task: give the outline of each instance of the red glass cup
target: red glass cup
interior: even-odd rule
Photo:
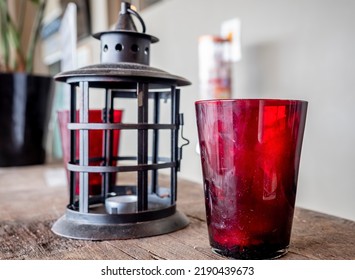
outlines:
[[[213,251],[225,256],[238,259],[270,259],[279,257],[287,253],[289,246],[294,210],[301,150],[308,102],[304,101],[290,100],[255,99],[237,99],[233,100],[211,100],[199,101],[195,103],[204,186],[207,222],[210,242]]]
[[[89,166],[99,166],[104,162],[102,161],[104,153],[103,149],[104,131],[102,130],[89,130]],[[63,155],[63,161],[65,166],[70,160],[70,132],[68,128],[68,124],[70,121],[70,114],[68,110],[62,110],[57,112],[60,131]],[[102,175],[99,173],[89,173],[89,195],[100,195],[102,187]],[[102,123],[102,110],[89,110],[89,123]],[[118,156],[120,132],[119,130],[113,130],[113,146],[112,155]],[[113,123],[121,123],[123,110],[113,110]],[[80,140],[79,135],[79,131],[76,131],[76,160],[79,160],[79,146]],[[79,195],[79,176],[76,176],[75,181],[75,193]],[[116,173],[111,173],[111,178],[112,182],[116,182]],[[79,120],[79,113],[77,110],[76,115],[76,119]],[[69,184],[69,172],[67,169],[67,178]],[[117,161],[113,161],[110,165],[115,165]]]

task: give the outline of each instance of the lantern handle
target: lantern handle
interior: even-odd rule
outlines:
[[[146,31],[146,27],[144,22],[140,15],[134,10],[129,7],[128,6],[127,10],[130,14],[134,15],[138,19],[142,26],[142,33],[145,33]]]

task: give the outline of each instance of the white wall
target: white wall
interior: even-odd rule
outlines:
[[[234,65],[234,97],[258,97],[303,99],[310,101],[304,141],[297,200],[299,206],[355,220],[355,108],[355,15],[355,1],[349,0],[223,0],[216,1],[196,0],[166,0],[142,12],[147,28],[147,33],[160,37],[160,42],[152,46],[151,65],[185,77],[192,81],[193,85],[182,90],[182,110],[185,115],[184,133],[192,142],[184,151],[181,176],[201,183],[201,170],[199,158],[195,151],[197,136],[195,121],[194,101],[198,99],[198,36],[206,34],[218,34],[221,22],[238,16],[242,22],[242,61]]]

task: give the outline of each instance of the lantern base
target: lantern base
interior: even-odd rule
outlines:
[[[130,239],[161,235],[179,230],[187,226],[189,222],[188,218],[182,213],[176,210],[173,215],[163,218],[136,223],[102,224],[90,224],[84,221],[72,220],[65,215],[56,221],[52,227],[52,231],[56,234],[60,236],[75,239],[79,239],[96,241],[103,240]]]

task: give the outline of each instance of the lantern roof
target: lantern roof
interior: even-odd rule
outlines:
[[[97,39],[100,39],[102,35],[107,34],[119,32],[122,33],[127,33],[127,34],[131,33],[132,35],[145,37],[150,39],[152,43],[155,43],[159,41],[159,39],[151,35],[146,34],[146,28],[145,24],[143,20],[137,12],[133,9],[132,9],[130,4],[126,2],[121,2],[121,10],[119,14],[118,20],[115,26],[114,30],[101,32],[94,34],[93,37]],[[138,32],[137,28],[131,16],[132,15],[133,15],[137,17],[142,26],[142,33]]]
[[[179,76],[173,75],[165,71],[147,65],[135,63],[122,62],[120,63],[114,63],[96,64],[80,68],[76,70],[68,71],[56,75],[55,79],[58,81],[73,83],[84,80],[96,82],[105,81],[119,82],[122,81],[130,81],[150,82],[156,84],[171,84],[177,86],[186,86],[191,84],[191,82],[184,78]]]
[[[78,69],[60,73],[55,76],[55,80],[63,82],[72,83],[83,81],[95,82],[99,83],[104,82],[145,82],[163,86],[171,85],[176,86],[184,86],[192,84],[188,80],[182,77],[174,75],[160,69],[149,66],[150,44],[160,41],[155,37],[145,33],[146,29],[144,22],[138,13],[132,9],[129,3],[121,2],[121,9],[117,23],[114,30],[101,32],[94,34],[93,37],[101,41],[101,63],[87,66]],[[132,15],[138,19],[142,27],[142,32],[138,32],[132,17]]]

